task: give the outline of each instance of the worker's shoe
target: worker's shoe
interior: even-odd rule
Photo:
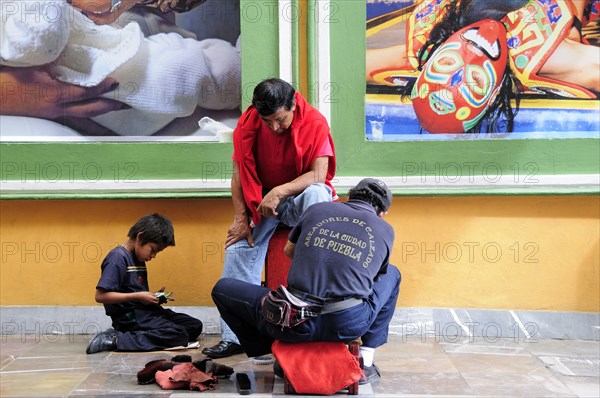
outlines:
[[[363,376],[362,374],[360,381],[359,379],[359,384],[361,385],[374,382],[379,380],[381,377],[380,372],[378,368],[374,363],[372,366],[368,366],[363,367]]]
[[[275,360],[273,364],[273,369],[275,377],[276,376],[283,379],[284,377],[284,372],[281,366],[277,360]]]

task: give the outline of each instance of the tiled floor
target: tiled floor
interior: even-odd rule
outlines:
[[[432,336],[425,338],[390,336],[390,342],[376,351],[376,362],[382,372],[382,378],[379,382],[359,387],[359,397],[600,397],[600,341],[548,340],[518,341],[508,339],[473,339],[457,341],[448,338],[439,340]],[[220,380],[215,391],[198,392],[161,390],[157,384],[137,385],[136,374],[148,361],[184,353],[192,355],[194,360],[203,358],[200,350],[142,353],[100,353],[86,356],[85,350],[89,337],[76,335],[27,336],[1,336],[0,397],[145,397],[180,398],[195,394],[206,397],[238,396],[234,380]],[[253,381],[253,396],[283,395],[283,381],[273,377],[272,366],[255,364],[243,354],[216,361],[231,366],[237,372],[247,372]],[[210,335],[201,337],[201,348],[216,343],[219,336]]]

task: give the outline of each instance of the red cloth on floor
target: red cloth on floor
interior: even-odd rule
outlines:
[[[174,382],[170,379],[173,374],[175,368],[181,367],[186,364],[176,365],[173,369],[169,369],[164,371],[156,371],[155,378],[156,382],[162,389],[167,390],[188,389],[190,384],[183,381]]]
[[[341,342],[319,342],[287,343],[276,340],[271,347],[273,353],[293,387],[298,394],[310,394],[331,395],[344,388],[358,381],[363,373],[357,359],[350,353],[346,345]]]
[[[199,370],[191,363],[183,363],[165,371],[158,371],[155,376],[156,382],[160,385],[162,389],[168,390],[185,389],[195,390],[197,391],[214,390],[216,386],[217,378],[211,374],[207,374]]]

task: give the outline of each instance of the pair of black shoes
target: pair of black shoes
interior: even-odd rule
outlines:
[[[108,330],[103,332],[99,333],[91,339],[86,350],[86,354],[92,354],[104,351],[112,351],[116,350],[117,346],[117,339],[118,333],[113,330]]]
[[[210,347],[204,348],[201,353],[213,359],[218,358],[223,358],[231,356],[238,354],[244,353],[243,347],[241,345],[231,342],[224,341],[220,341],[217,345]]]

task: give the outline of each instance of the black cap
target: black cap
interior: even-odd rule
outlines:
[[[392,194],[390,190],[386,184],[382,181],[378,179],[372,178],[365,178],[356,185],[354,189],[366,189],[372,192],[375,196],[379,197],[383,206],[382,211],[387,211],[391,205],[392,201]]]

